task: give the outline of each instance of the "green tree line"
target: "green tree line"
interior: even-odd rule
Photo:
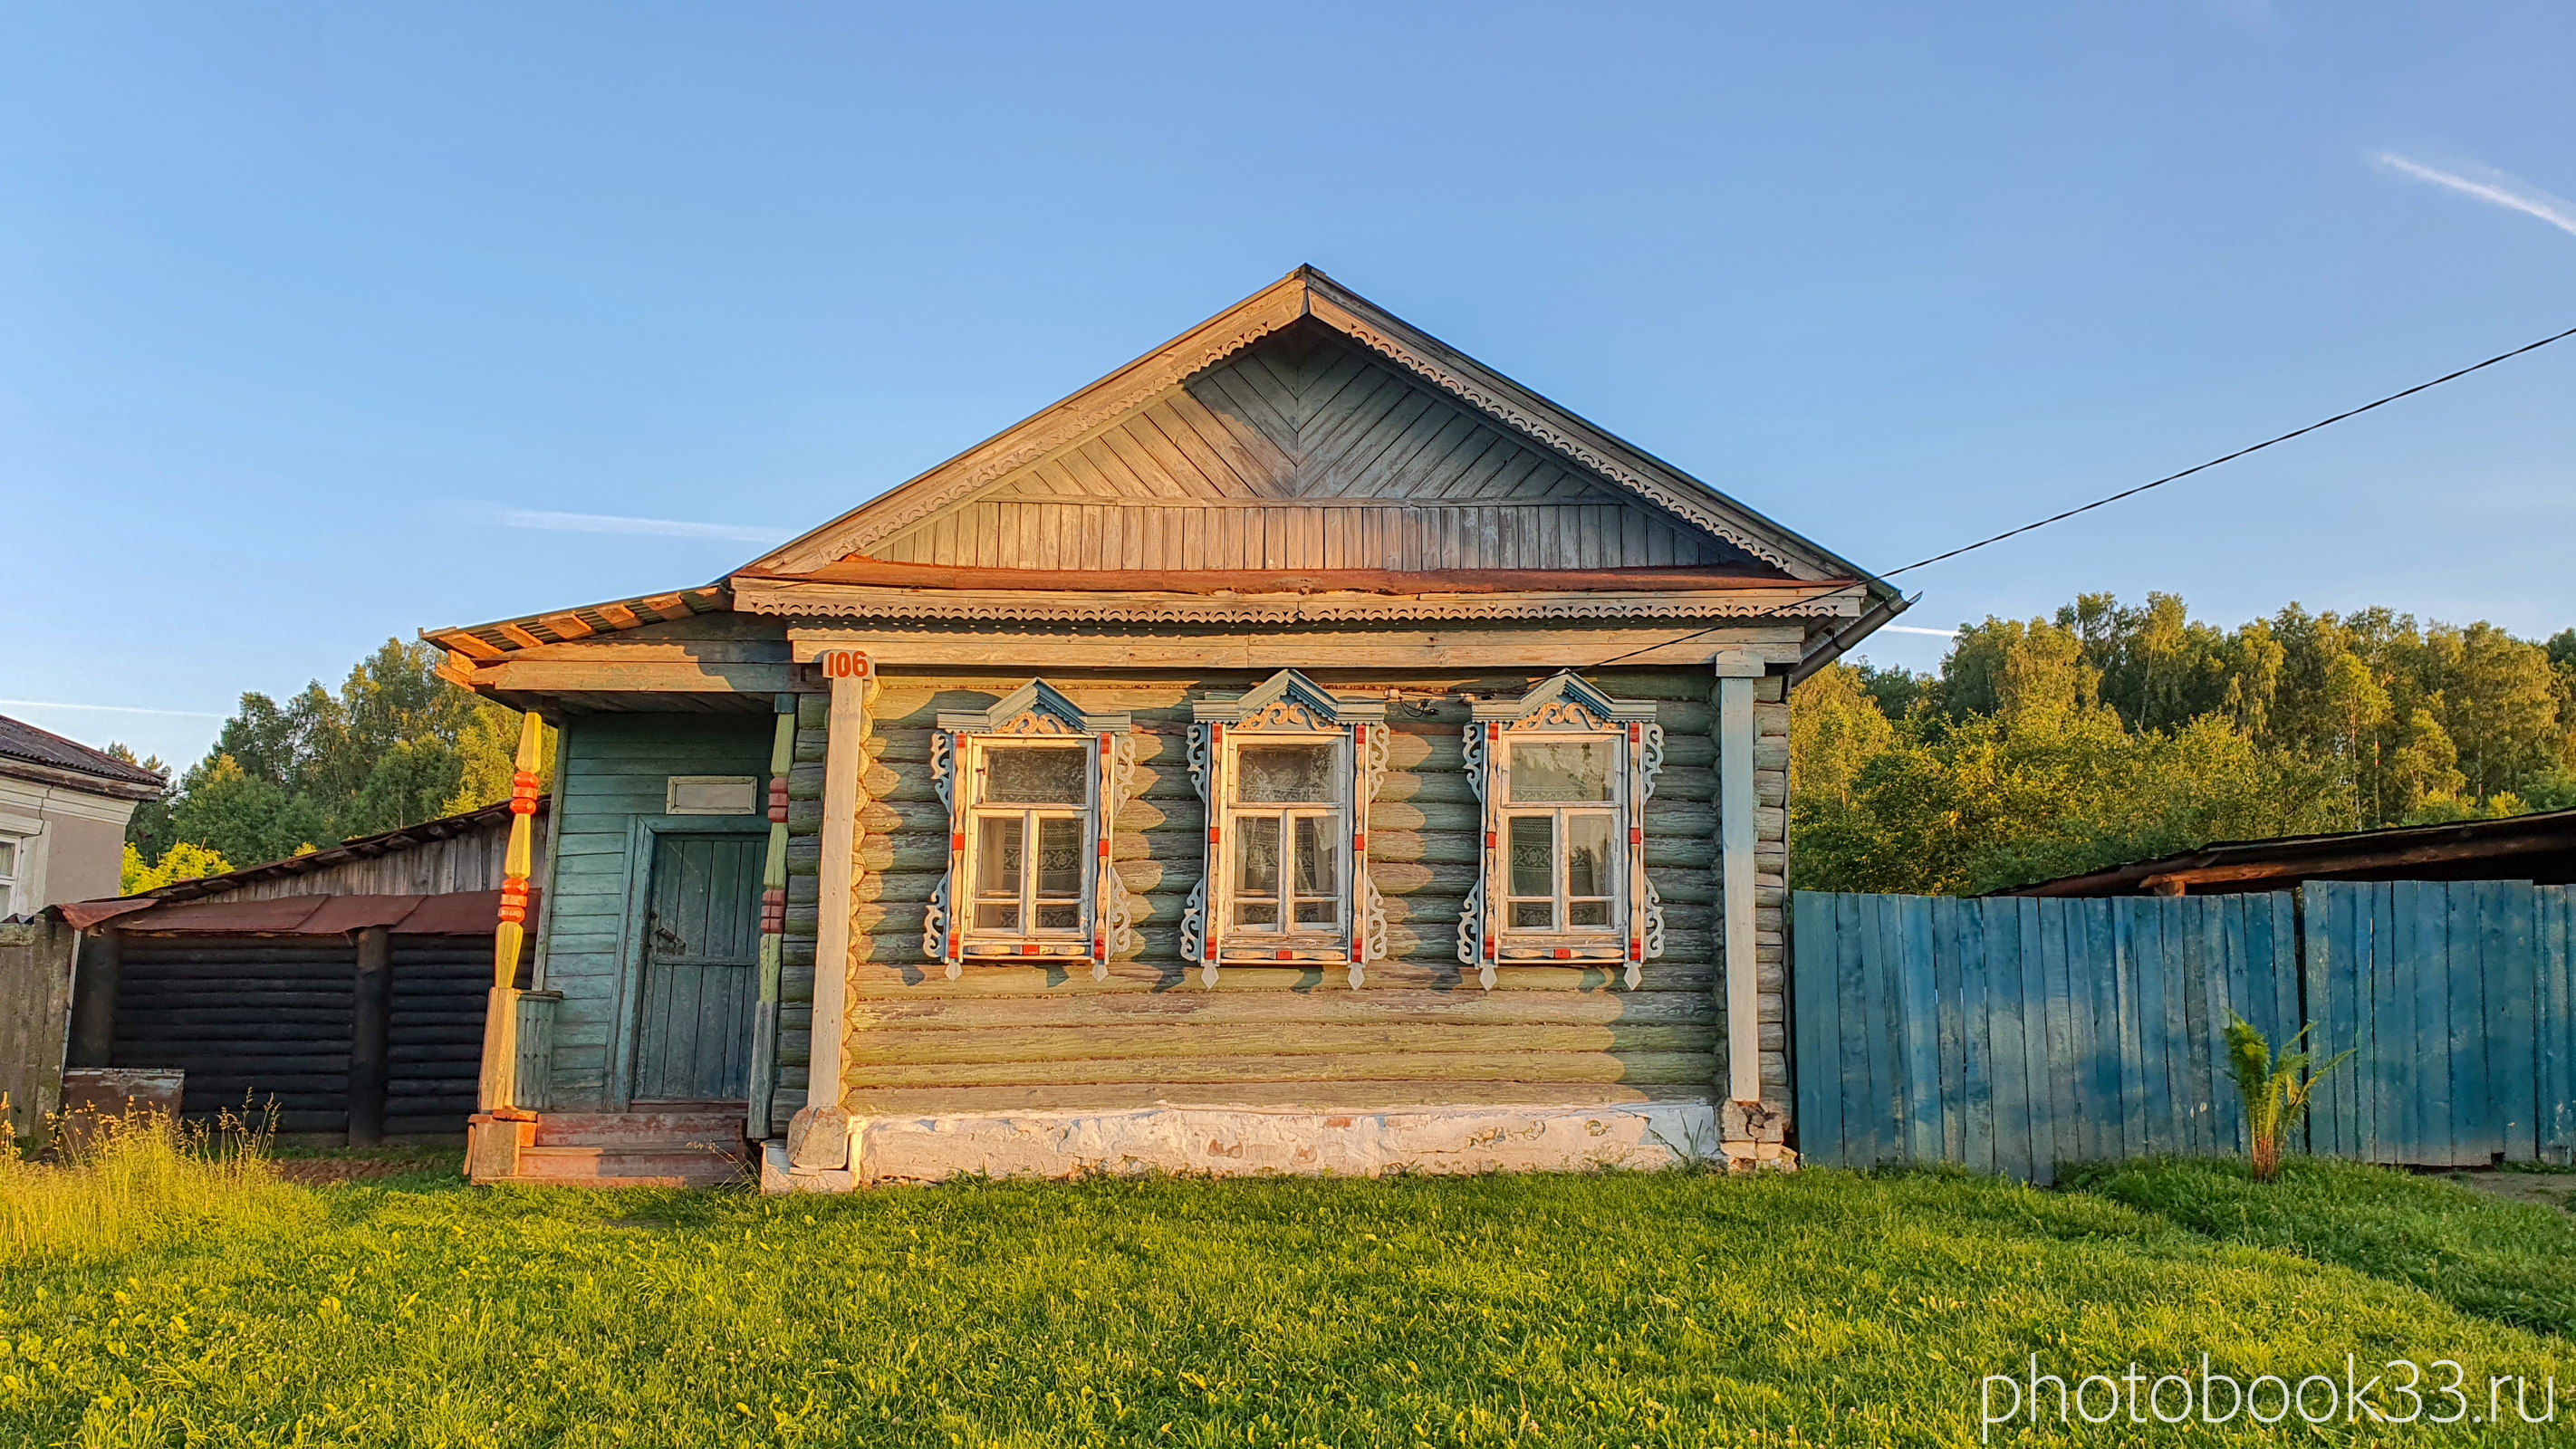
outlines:
[[[438,652],[428,646],[391,640],[354,666],[335,694],[317,680],[282,703],[261,692],[244,693],[207,755],[180,776],[171,794],[137,808],[127,829],[127,891],[288,857],[507,799],[520,726],[520,715],[459,689],[434,675]],[[113,745],[110,750],[132,761],[132,751]]]
[[[2180,597],[2152,593],[2140,607],[2092,593],[2046,617],[1966,625],[1937,674],[1837,664],[1802,682],[1793,700],[1790,817],[1793,878],[1802,889],[1973,894],[2197,847],[2210,842],[2501,815],[2576,805],[2576,628],[2540,644],[2488,624],[2425,624],[2385,608],[2313,615],[2296,604],[2231,630],[2190,618]]]

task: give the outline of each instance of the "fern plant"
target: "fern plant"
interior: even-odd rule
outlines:
[[[2307,1112],[2313,1091],[2322,1078],[2354,1054],[2350,1049],[2312,1070],[2310,1054],[2298,1049],[2311,1028],[2304,1027],[2286,1043],[2276,1063],[2266,1035],[2232,1011],[2225,1034],[2231,1071],[2242,1100],[2249,1137],[2249,1159],[2253,1178],[2267,1182],[2279,1176],[2282,1144],[2290,1128]]]

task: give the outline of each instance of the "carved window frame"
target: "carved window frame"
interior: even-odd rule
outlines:
[[[1661,957],[1665,936],[1661,900],[1645,870],[1645,808],[1664,757],[1664,736],[1653,701],[1616,700],[1570,671],[1551,678],[1518,698],[1474,701],[1465,733],[1466,773],[1481,807],[1482,848],[1479,871],[1461,915],[1457,956],[1490,991],[1499,965],[1624,962],[1627,988],[1640,985],[1643,961]],[[1613,741],[1614,843],[1625,861],[1612,907],[1616,933],[1565,929],[1516,930],[1504,924],[1508,863],[1505,841],[1510,760],[1513,745],[1587,738]]]
[[[1003,964],[1088,960],[1093,980],[1105,979],[1112,954],[1139,949],[1134,903],[1112,865],[1111,844],[1116,816],[1132,796],[1137,747],[1128,712],[1085,713],[1042,679],[1033,679],[985,711],[941,712],[931,742],[931,770],[939,796],[948,813],[948,867],[931,898],[923,940],[924,955],[944,965],[947,979],[959,979],[966,963]],[[1085,872],[1080,930],[1069,935],[1041,934],[1027,920],[1019,931],[977,931],[971,923],[973,864],[984,760],[990,750],[1052,740],[1086,742],[1089,759],[1082,845]]]
[[[1363,985],[1365,964],[1387,955],[1386,909],[1368,871],[1368,812],[1386,773],[1388,745],[1384,702],[1342,700],[1293,669],[1282,671],[1237,699],[1202,701],[1194,705],[1188,768],[1207,813],[1203,870],[1182,917],[1181,943],[1184,959],[1198,964],[1203,986],[1214,987],[1223,964],[1345,964],[1350,987]],[[1261,931],[1234,927],[1233,833],[1237,752],[1246,744],[1301,742],[1336,742],[1338,805],[1345,826],[1340,921],[1332,931]]]

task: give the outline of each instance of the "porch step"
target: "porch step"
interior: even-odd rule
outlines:
[[[534,1145],[538,1147],[630,1147],[709,1143],[740,1153],[746,1116],[741,1106],[675,1109],[650,1109],[618,1113],[538,1112]]]
[[[673,1144],[611,1148],[594,1147],[534,1146],[519,1151],[516,1172],[503,1181],[525,1184],[595,1187],[710,1187],[737,1180],[745,1171],[743,1158],[705,1147]]]

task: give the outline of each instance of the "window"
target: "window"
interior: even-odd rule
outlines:
[[[1085,746],[1012,742],[972,743],[979,781],[971,822],[973,935],[1080,937],[1082,932],[1093,781]]]
[[[1234,925],[1247,931],[1281,935],[1338,931],[1341,923],[1341,864],[1344,836],[1340,758],[1345,745],[1337,741],[1238,747],[1235,798],[1227,814],[1234,846]]]
[[[957,979],[966,962],[1087,957],[1096,979],[1105,978],[1110,953],[1137,947],[1130,901],[1111,864],[1107,838],[1133,769],[1135,745],[1126,714],[1083,713],[1043,681],[1033,681],[981,713],[943,712],[933,742],[933,774],[951,818],[949,869],[934,896],[923,940],[924,952]]]
[[[1491,989],[1499,964],[1624,961],[1628,986],[1640,983],[1643,962],[1662,953],[1661,903],[1644,869],[1643,807],[1662,757],[1662,733],[1651,702],[1614,700],[1568,673],[1550,680],[1520,699],[1475,703],[1466,739],[1469,776],[1484,810],[1484,863],[1461,920],[1458,956]]]
[[[1341,701],[1293,671],[1284,671],[1242,697],[1196,705],[1189,766],[1208,810],[1207,869],[1182,917],[1183,952],[1201,965],[1203,984],[1214,986],[1222,962],[1342,963],[1353,987],[1362,983],[1364,963],[1385,954],[1384,910],[1366,869],[1366,814],[1385,764],[1384,704]]]
[[[17,914],[20,910],[18,885],[21,871],[21,854],[22,842],[18,837],[0,836],[0,919]]]

